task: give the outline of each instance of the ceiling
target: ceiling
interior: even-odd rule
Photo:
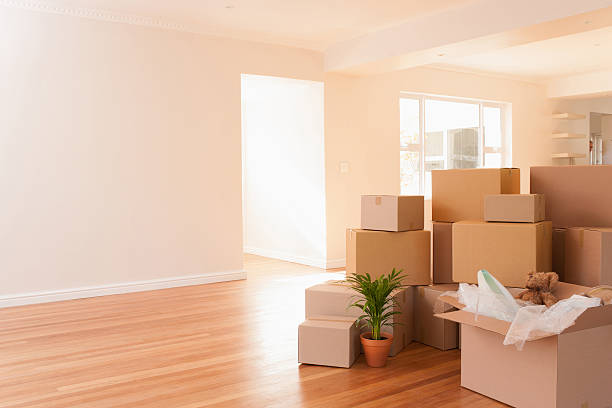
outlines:
[[[187,27],[197,32],[232,38],[279,44],[322,51],[332,44],[350,39],[418,17],[443,11],[472,3],[473,0],[268,0],[43,0],[39,2],[68,7],[96,9],[119,14],[126,14],[158,19]]]
[[[485,53],[462,57],[445,59],[444,63],[436,66],[454,69],[509,75],[531,81],[538,82],[557,77],[561,77],[588,72],[605,70],[612,68],[612,27],[598,29],[507,48]]]

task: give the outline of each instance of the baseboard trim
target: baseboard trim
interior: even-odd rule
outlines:
[[[129,293],[186,286],[197,285],[246,279],[246,272],[242,270],[236,271],[216,272],[191,276],[176,277],[152,280],[129,282],[117,284],[75,288],[66,290],[50,291],[27,293],[14,295],[0,296],[0,308],[59,301]]]
[[[265,249],[253,247],[244,247],[244,252],[250,254],[296,263],[323,269],[338,268],[345,266],[345,259],[337,259],[331,260],[311,258],[290,254],[279,251]]]
[[[327,260],[326,265],[326,269],[340,268],[344,268],[346,265],[346,259],[344,258],[339,258],[337,259]]]

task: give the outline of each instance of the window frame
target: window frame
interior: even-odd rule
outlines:
[[[505,102],[501,102],[471,98],[453,97],[437,95],[401,92],[400,99],[409,99],[418,101],[419,111],[419,127],[418,144],[411,144],[403,146],[400,141],[400,152],[404,151],[419,152],[419,194],[424,194],[425,188],[425,134],[426,122],[425,108],[427,100],[432,100],[461,103],[467,103],[478,105],[479,119],[479,168],[484,168],[485,162],[485,155],[488,153],[500,153],[502,157],[502,166],[507,166],[511,156],[507,152],[509,136],[507,134],[506,117],[510,104]],[[500,109],[500,117],[501,147],[486,147],[485,142],[484,113],[484,107]],[[447,138],[444,138],[444,150],[448,153]]]

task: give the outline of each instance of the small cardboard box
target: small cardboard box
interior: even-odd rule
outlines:
[[[461,310],[435,315],[461,324],[461,386],[515,407],[569,408],[584,407],[612,407],[612,393],[610,389],[610,372],[612,365],[612,304],[588,309],[577,319],[575,324],[558,335],[541,332],[530,341],[526,342],[521,352],[512,346],[504,346],[503,341],[511,323],[484,316],[476,318],[474,314]],[[583,293],[589,288],[559,282],[553,293],[560,299]],[[465,307],[451,297],[441,298],[459,309]]]
[[[424,196],[402,196],[384,195],[380,196],[370,195],[361,195],[361,228],[368,230],[395,231],[422,230],[424,227]]]
[[[442,170],[432,170],[432,221],[454,222],[465,220],[483,220],[484,208],[484,196],[492,194],[520,194],[520,169],[512,168],[502,169],[464,169]]]
[[[612,177],[612,165],[593,165],[577,166],[554,166],[530,167],[530,192],[544,194],[546,198],[546,215],[556,228],[590,226],[612,227],[612,188],[610,188]]]
[[[444,292],[451,291],[457,291],[459,284],[446,284],[444,285],[420,286],[415,288],[416,292],[414,302],[414,340],[421,343],[443,350],[453,349],[458,347],[458,324],[454,322],[440,319],[433,315],[455,310],[453,306],[438,299]]]
[[[491,222],[520,222],[533,223],[545,220],[545,199],[543,194],[499,194],[497,195],[489,195],[485,196],[484,207],[484,220]]]
[[[564,229],[554,228],[552,235],[552,270],[558,274],[560,281],[565,281],[565,236],[566,230]]]
[[[314,316],[298,326],[298,361],[301,363],[339,367],[349,368],[360,354],[360,347],[359,330],[355,324],[355,318],[336,316]]]
[[[358,293],[353,290],[341,281],[330,281],[325,283],[315,285],[310,287],[305,290],[305,318],[310,320],[313,316],[322,315],[328,315],[350,317],[358,318],[362,313],[358,308],[348,307],[358,299]]]
[[[321,315],[331,315],[355,319],[364,313],[360,309],[349,305],[359,300],[359,295],[349,287],[345,281],[331,281],[313,286],[305,290],[305,319],[313,319]],[[402,312],[393,318],[394,325],[383,326],[383,331],[393,334],[394,338],[389,355],[394,356],[411,343],[413,336],[414,287],[407,287],[397,291],[393,294],[396,304],[395,310]],[[364,325],[361,331],[368,331]]]
[[[452,223],[440,222],[434,221],[432,233],[433,237],[433,283],[436,284],[453,283],[452,270]]]
[[[402,270],[405,277],[403,281],[403,285],[427,285],[431,283],[430,271],[431,267],[430,248],[431,232],[423,230],[415,231],[393,232],[348,229],[346,235],[346,270],[347,276],[358,273],[363,274],[368,273],[374,278],[390,273],[393,269]]]
[[[612,285],[612,228],[567,228],[565,234],[565,262],[564,281],[570,283],[587,286]]]
[[[552,226],[550,221],[535,223],[490,223],[479,221],[465,221],[453,223],[453,278],[455,282],[477,283],[477,272],[481,269],[487,270],[498,279],[502,285],[514,287],[524,287],[529,272],[534,271],[549,272],[552,267]]]

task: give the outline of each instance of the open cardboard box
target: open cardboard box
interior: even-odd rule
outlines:
[[[537,331],[526,343],[522,351],[518,351],[514,346],[503,346],[503,340],[512,323],[485,316],[476,316],[472,313],[462,310],[465,306],[452,297],[440,296],[441,300],[460,310],[435,315],[440,318],[461,323],[461,386],[516,407],[556,407],[605,408],[612,407],[612,383],[610,379],[612,372],[612,305],[587,309],[573,324],[559,335]],[[560,299],[568,298],[575,294],[584,294],[590,288],[559,282],[553,293]]]

